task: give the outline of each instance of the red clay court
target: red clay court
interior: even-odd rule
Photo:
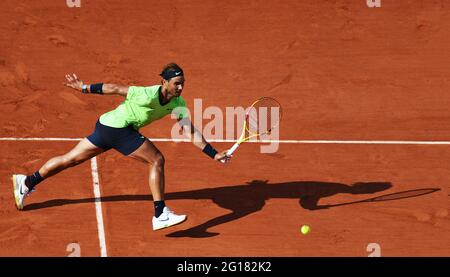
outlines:
[[[0,89],[1,93],[0,164],[0,256],[67,256],[71,254],[70,243],[78,243],[81,256],[350,256],[365,257],[376,251],[382,256],[449,256],[450,234],[449,198],[450,178],[450,70],[450,4],[445,1],[383,0],[381,8],[369,8],[364,0],[300,1],[213,1],[81,0],[80,8],[68,8],[65,0],[5,0],[0,7]],[[280,148],[275,154],[260,154],[258,142],[242,145],[228,165],[213,162],[189,143],[169,141],[174,121],[167,117],[140,130],[148,137],[163,139],[154,143],[165,154],[167,203],[173,210],[189,215],[185,223],[156,232],[151,229],[153,206],[147,179],[147,166],[112,151],[44,181],[27,200],[24,212],[15,210],[10,177],[15,173],[30,174],[50,158],[70,150],[79,139],[90,134],[98,117],[124,101],[118,96],[83,95],[63,86],[65,74],[75,72],[85,82],[106,82],[127,85],[158,85],[161,66],[173,61],[179,63],[186,72],[186,87],[182,95],[191,108],[195,99],[202,99],[204,108],[215,105],[221,108],[249,105],[260,96],[271,96],[281,102],[284,117],[280,127]],[[216,148],[223,150],[231,146],[231,142],[213,142]],[[298,230],[305,224],[311,226],[311,233],[303,236]]]

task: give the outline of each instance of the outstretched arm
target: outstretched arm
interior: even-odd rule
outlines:
[[[80,91],[83,91],[83,85],[85,85],[85,93],[100,93],[91,91],[91,85],[84,84],[81,80],[79,80],[76,74],[68,74],[64,77],[66,77],[67,81],[64,85]],[[129,87],[127,86],[122,86],[114,84],[103,84],[101,92],[101,94],[110,95],[120,95],[126,97],[128,92]]]
[[[232,158],[226,154],[227,150],[221,152],[217,152],[205,139],[201,132],[195,127],[189,119],[185,118],[178,121],[182,128],[184,133],[190,134],[191,142],[198,148],[215,160],[223,162],[227,162]],[[213,153],[215,153],[213,158],[212,155]]]

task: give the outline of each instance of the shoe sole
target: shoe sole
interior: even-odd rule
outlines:
[[[153,230],[154,231],[160,230],[162,229],[177,225],[184,222],[185,220],[186,222],[187,216],[186,216],[180,221],[175,223],[163,225],[162,226],[155,229],[154,227]]]
[[[17,195],[18,191],[17,189],[16,189],[18,185],[16,181],[16,175],[13,175],[11,179],[12,179],[13,187],[13,193],[15,201],[15,205],[17,210],[23,210],[23,205],[20,205],[19,196]]]

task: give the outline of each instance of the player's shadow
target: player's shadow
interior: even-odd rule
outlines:
[[[218,234],[207,231],[209,228],[235,220],[256,212],[263,208],[266,200],[275,198],[288,199],[299,199],[300,206],[308,210],[316,210],[332,208],[332,207],[353,204],[365,201],[359,201],[329,205],[318,205],[320,198],[332,196],[339,193],[358,194],[370,194],[391,188],[391,183],[383,182],[357,183],[350,185],[338,183],[307,181],[303,181],[280,183],[270,183],[267,181],[255,180],[243,185],[232,186],[167,193],[166,200],[186,199],[201,200],[199,199],[211,200],[220,207],[231,211],[230,213],[214,218],[194,227],[184,230],[171,233],[166,236],[172,237],[210,237]],[[96,198],[86,198],[82,199],[55,199],[39,203],[33,203],[25,206],[24,210],[28,211],[32,210],[71,204],[88,203],[95,202]],[[152,200],[151,195],[119,195],[101,197],[101,202],[128,201],[148,201]]]
[[[188,229],[174,232],[167,235],[169,237],[209,237],[217,235],[219,233],[208,232],[209,228],[247,216],[260,210],[264,207],[265,201],[273,198],[292,199],[299,199],[300,206],[308,210],[316,210],[332,208],[332,207],[352,204],[357,202],[340,203],[333,205],[319,205],[318,203],[321,198],[328,197],[339,193],[360,194],[370,194],[388,189],[393,186],[387,182],[356,183],[352,185],[348,185],[339,183],[333,183],[309,181],[278,183],[271,184],[266,180],[255,180],[244,185],[233,186],[172,193],[167,195],[167,199],[207,199],[211,200],[220,207],[230,210],[230,213],[212,219],[206,222]]]
[[[230,210],[230,213],[211,219],[201,224],[188,229],[174,232],[167,235],[169,237],[211,237],[219,234],[208,231],[208,229],[246,216],[262,209],[266,200],[275,198],[288,199],[298,199],[301,207],[312,211],[365,202],[374,202],[395,200],[420,196],[438,191],[440,188],[432,188],[416,189],[392,193],[355,201],[325,205],[318,205],[320,199],[341,193],[356,194],[371,194],[389,189],[393,186],[387,182],[379,182],[357,183],[350,185],[337,183],[306,181],[279,183],[271,183],[267,181],[255,180],[244,185],[241,185],[176,192],[166,194],[166,200],[188,199],[199,200],[211,200],[220,207]],[[25,206],[24,211],[74,204],[95,202],[97,198],[84,198],[82,199],[55,199],[39,203],[33,203]],[[100,197],[102,202],[128,201],[152,201],[151,195],[121,195]]]

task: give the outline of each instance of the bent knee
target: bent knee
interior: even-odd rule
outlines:
[[[164,156],[160,153],[158,153],[154,158],[152,162],[154,164],[152,165],[159,166],[163,166],[165,162],[165,160]]]

